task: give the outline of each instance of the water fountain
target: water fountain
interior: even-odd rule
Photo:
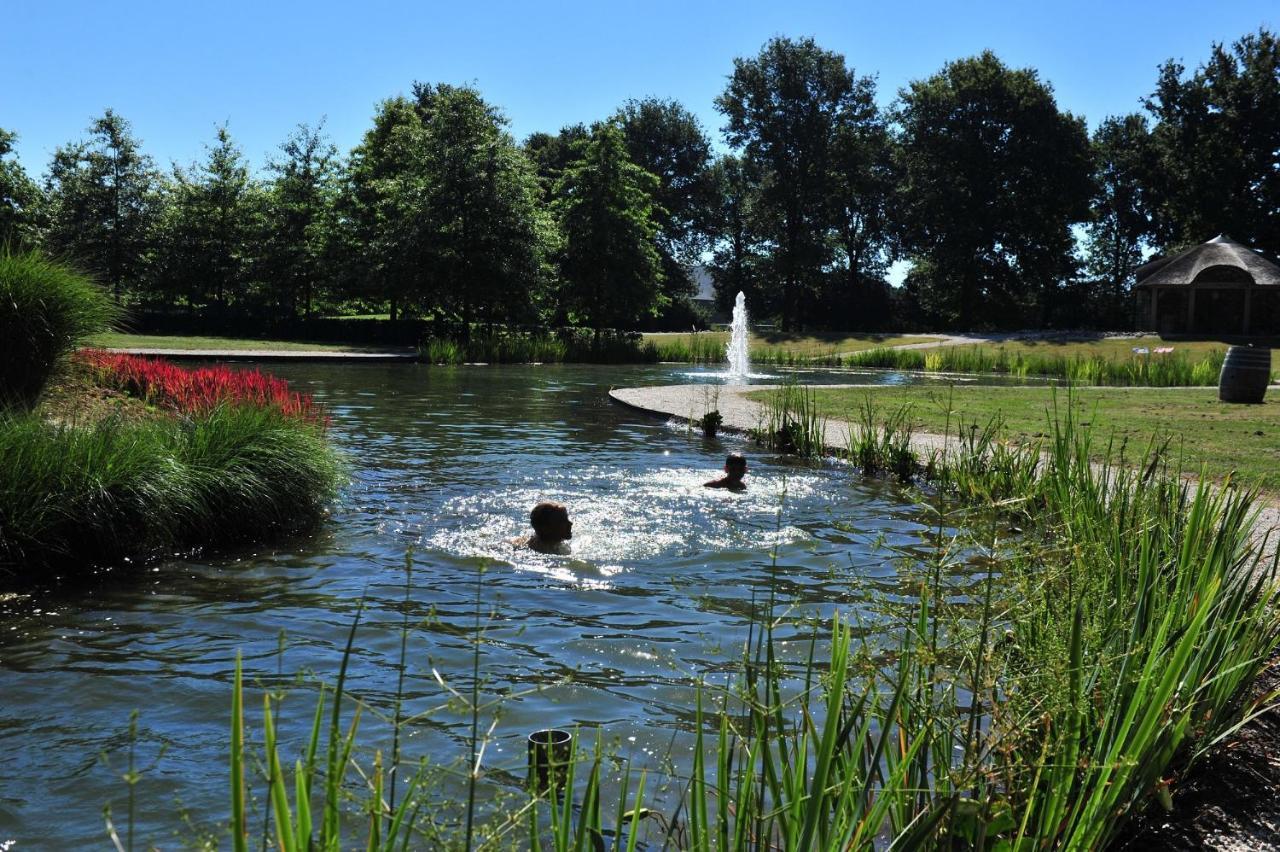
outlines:
[[[748,332],[748,316],[745,303],[745,295],[740,290],[736,297],[732,315],[729,341],[727,345],[727,378],[731,381],[745,381],[750,375],[750,366]]]

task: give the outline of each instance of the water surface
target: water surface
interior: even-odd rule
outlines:
[[[387,728],[376,716],[392,712],[401,626],[409,619],[408,712],[429,714],[411,727],[405,753],[447,761],[465,755],[469,719],[452,708],[436,674],[458,690],[470,690],[476,619],[482,624],[481,689],[487,699],[506,694],[486,759],[492,783],[515,783],[523,769],[525,733],[550,726],[597,729],[624,754],[652,763],[687,748],[696,680],[723,678],[741,654],[750,608],[773,590],[796,615],[855,611],[871,625],[883,600],[908,596],[901,555],[922,552],[934,518],[909,494],[889,484],[861,481],[836,464],[813,468],[761,454],[739,437],[712,441],[607,401],[609,387],[688,380],[689,367],[462,367],[271,365],[331,409],[333,438],[350,461],[353,477],[324,528],[313,536],[211,558],[173,559],[71,596],[8,599],[0,616],[0,835],[24,848],[66,848],[105,844],[103,805],[123,821],[129,718],[138,710],[136,760],[145,771],[136,791],[138,838],[170,848],[203,832],[220,836],[228,813],[227,750],[232,663],[238,651],[244,656],[252,730],[263,687],[301,683],[284,702],[285,759],[290,763],[315,705],[306,672],[333,681],[360,600],[364,606],[347,685],[365,703],[369,743],[386,747]],[[545,556],[511,547],[510,538],[526,532],[528,510],[541,498],[566,502],[575,524],[571,556]],[[732,449],[748,454],[750,488],[744,495],[704,489]],[[826,372],[804,380],[853,381],[847,372]],[[802,655],[804,635],[783,636]],[[408,590],[404,560],[413,551]]]

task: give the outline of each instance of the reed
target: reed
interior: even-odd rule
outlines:
[[[1216,385],[1226,350],[1213,350],[1200,357],[1176,353],[1161,355],[1135,355],[1120,358],[1078,354],[1028,353],[984,346],[965,346],[917,350],[878,348],[852,354],[838,360],[839,366],[939,372],[1004,374],[1022,377],[1046,377],[1064,379],[1075,385],[1147,386],[1155,387]]]
[[[791,454],[808,459],[820,459],[826,452],[826,431],[827,419],[819,413],[813,389],[792,383],[787,383],[774,391],[766,398],[762,422],[754,431],[757,442],[773,451]]]
[[[658,360],[658,350],[638,334],[612,331],[595,332],[587,329],[566,328],[557,331],[547,330],[528,332],[506,330],[474,334],[468,339],[445,337],[428,337],[419,346],[419,355],[426,362],[442,365],[472,363],[507,364],[534,363],[651,363]]]

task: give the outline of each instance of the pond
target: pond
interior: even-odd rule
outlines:
[[[687,748],[697,678],[722,678],[740,658],[751,608],[772,590],[797,615],[857,610],[871,625],[883,600],[909,598],[902,554],[927,554],[936,517],[907,492],[887,483],[861,480],[836,463],[813,468],[759,453],[741,437],[711,441],[607,401],[609,387],[689,381],[689,367],[456,367],[294,364],[269,367],[331,408],[333,437],[351,463],[352,480],[322,531],[313,536],[213,558],[173,559],[72,595],[9,598],[0,619],[0,841],[17,840],[20,848],[67,848],[105,844],[103,805],[124,821],[129,715],[137,710],[137,840],[173,847],[206,831],[216,837],[229,816],[227,766],[231,671],[236,652],[243,653],[250,710],[260,707],[262,687],[301,684],[284,702],[284,756],[290,762],[309,725],[315,697],[306,673],[333,683],[357,605],[364,604],[346,688],[367,703],[369,742],[384,748],[397,684],[400,629],[407,616],[412,625],[405,685],[406,713],[432,712],[409,728],[405,754],[447,762],[466,755],[469,717],[450,707],[433,671],[462,692],[470,690],[477,613],[484,629],[480,663],[483,696],[509,692],[485,759],[492,783],[520,783],[526,733],[550,726],[598,730],[625,755],[653,765]],[[528,510],[541,498],[565,502],[575,523],[571,556],[551,556],[513,549],[508,540],[527,531]],[[748,454],[750,489],[741,495],[703,488],[733,449]],[[806,374],[805,381],[867,381],[844,373]],[[803,655],[804,633],[784,637]],[[406,588],[405,554],[412,549],[411,587]]]

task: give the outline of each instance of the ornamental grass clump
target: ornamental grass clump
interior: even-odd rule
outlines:
[[[35,405],[48,381],[64,360],[85,337],[107,329],[120,312],[104,290],[83,275],[36,252],[13,253],[0,247],[0,409],[29,410]]]
[[[0,544],[0,578],[11,584],[39,584],[78,577],[129,559],[141,561],[155,555],[267,538],[271,535],[305,530],[321,518],[341,479],[341,463],[319,427],[270,407],[224,404],[189,417],[162,417],[127,422],[114,417],[83,426],[52,425],[31,414],[0,416]]]

